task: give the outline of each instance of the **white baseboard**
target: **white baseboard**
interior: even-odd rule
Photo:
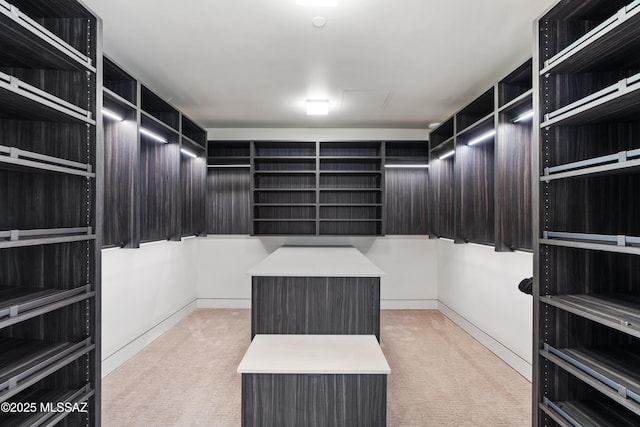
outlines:
[[[501,343],[477,327],[446,305],[439,301],[438,306],[439,311],[460,327],[466,332],[519,373],[530,382],[532,381],[532,365],[513,352]]]
[[[438,300],[381,300],[381,309],[384,310],[437,310],[439,306],[438,305]]]
[[[251,299],[225,299],[203,298],[199,298],[197,301],[197,308],[202,309],[251,309]]]
[[[153,327],[118,350],[102,359],[102,378],[106,376],[132,357],[157,338],[166,332],[174,326],[180,321],[196,310],[197,306],[196,300],[194,300]]]

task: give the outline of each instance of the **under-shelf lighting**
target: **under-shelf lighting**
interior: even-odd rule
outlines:
[[[159,142],[164,143],[168,143],[167,139],[164,138],[150,131],[145,128],[141,127],[139,132]]]
[[[180,149],[181,152],[189,157],[194,158],[194,159],[199,157],[194,153],[187,149],[183,148]]]
[[[104,108],[103,107],[102,112],[104,116],[116,121],[120,121],[118,122],[124,121],[124,118],[118,114],[108,109]]]
[[[328,115],[329,104],[329,100],[323,100],[313,99],[315,100],[308,99],[306,102],[306,111],[307,115]]]
[[[523,113],[517,117],[513,120],[513,123],[517,123],[523,121],[527,121],[532,118],[533,118],[534,114],[534,110],[530,110]]]
[[[215,165],[208,165],[208,168],[250,168],[251,166],[252,165],[246,164],[230,164],[226,165],[222,164],[219,164]]]
[[[416,169],[420,168],[424,169],[429,168],[429,165],[423,164],[387,164],[386,163],[385,168],[416,168]]]
[[[493,137],[496,133],[496,131],[495,130],[491,130],[471,140],[467,143],[468,146],[472,146],[488,140]]]
[[[305,6],[326,7],[334,7],[338,6],[339,0],[296,0],[296,5],[301,6]]]
[[[456,151],[452,150],[438,157],[439,160],[443,160],[452,156],[456,153],[454,152]]]

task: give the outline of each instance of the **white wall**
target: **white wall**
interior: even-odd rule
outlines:
[[[283,244],[346,245],[354,245],[386,273],[381,282],[381,308],[437,309],[437,242],[421,237],[347,238],[261,238],[245,236],[210,236],[205,239],[198,239],[197,288],[198,308],[250,308],[251,282],[245,272]]]
[[[490,247],[469,244],[457,245],[445,240],[439,240],[438,249],[438,295],[441,311],[524,376],[531,381],[533,315],[532,297],[519,291],[517,285],[523,278],[532,276],[532,253],[497,253]]]
[[[197,239],[187,239],[181,242],[158,242],[145,245],[138,249],[105,249],[102,253],[102,375],[106,375],[136,353],[196,308],[196,273]]]
[[[323,140],[424,140],[428,139],[428,135],[429,131],[425,129],[411,129],[341,128],[212,128],[208,130],[208,140]]]

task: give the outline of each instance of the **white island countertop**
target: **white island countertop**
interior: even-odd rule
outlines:
[[[258,334],[254,338],[237,369],[237,373],[257,374],[390,374],[390,369],[378,342],[374,335],[262,335]]]
[[[379,277],[385,274],[355,247],[304,247],[284,246],[275,251],[246,273],[252,276],[288,277]]]

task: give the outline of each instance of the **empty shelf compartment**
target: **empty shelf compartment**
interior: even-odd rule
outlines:
[[[623,52],[635,52],[640,45],[640,9],[638,1],[634,1],[617,12],[549,59],[544,63],[544,67],[540,72],[541,76],[550,72],[574,72],[581,71],[585,66],[604,63]]]
[[[63,173],[82,176],[95,179],[95,175],[90,164],[85,164],[55,157],[40,154],[29,151],[23,150],[13,147],[9,147],[0,145],[0,168],[19,170],[48,172]]]
[[[56,35],[22,12],[18,8],[4,0],[0,0],[0,50],[0,58],[3,63],[19,67],[28,68],[50,69],[54,68],[66,70],[90,71],[95,72],[95,68],[90,58],[83,54]]]
[[[608,295],[595,295],[577,294],[575,295],[550,295],[542,296],[540,301],[585,318],[636,337],[640,337],[640,298],[632,296]]]
[[[33,86],[5,73],[0,72],[0,117],[34,120],[72,122],[81,122],[94,125],[95,121],[91,116],[90,112]]]
[[[637,427],[640,423],[640,417],[625,409],[608,399],[602,398],[591,400],[577,401],[565,401],[553,402],[544,397],[544,401],[540,404],[540,408],[562,426],[573,427]]]
[[[640,103],[640,74],[635,74],[616,83],[544,115],[543,123],[540,124],[542,128],[554,125],[567,125],[582,124],[592,122],[601,122],[618,118],[637,117],[639,113]]]
[[[547,359],[563,367],[567,366],[573,370],[577,369],[586,376],[602,383],[612,396],[632,400],[631,408],[640,411],[640,373],[637,368],[640,364],[640,346],[622,346],[587,348],[569,348],[557,349],[545,343],[544,350],[540,353]]]
[[[0,347],[4,349],[0,356],[0,402],[3,402],[37,382],[59,368],[71,362],[94,348],[89,338],[77,343],[65,342],[54,342],[7,338],[0,338]]]
[[[19,287],[14,286],[8,287],[0,287],[0,328],[5,327],[9,325],[56,309],[95,296],[91,284],[79,287],[65,290],[57,289],[50,289]]]

